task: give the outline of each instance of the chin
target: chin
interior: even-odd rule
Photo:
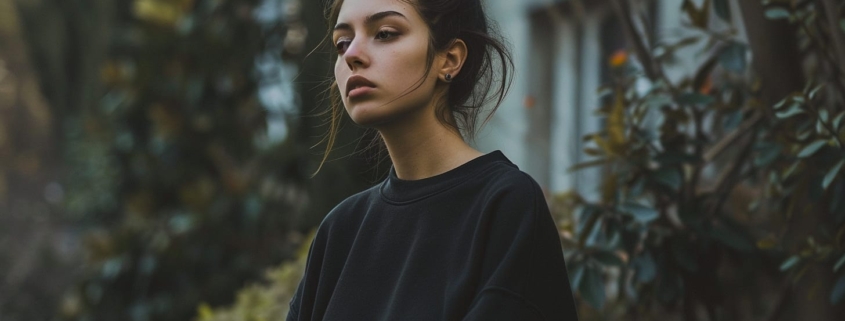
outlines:
[[[375,104],[367,103],[359,103],[347,108],[347,112],[353,122],[359,126],[371,128],[388,122],[396,116],[389,113],[390,106],[376,106]]]

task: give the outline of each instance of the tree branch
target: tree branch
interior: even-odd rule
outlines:
[[[763,113],[755,112],[749,119],[739,126],[739,128],[723,138],[704,154],[704,162],[707,163],[711,162],[717,157],[726,149],[733,144],[740,138],[750,130],[754,128],[763,118]]]
[[[818,5],[820,6],[825,14],[827,20],[831,38],[836,52],[837,62],[841,65],[845,60],[845,45],[841,36],[842,34],[839,30],[837,14],[839,10],[836,4],[833,0],[817,0]]]
[[[751,136],[742,148],[739,154],[731,164],[729,169],[720,176],[715,186],[713,194],[716,195],[717,199],[710,209],[708,216],[713,217],[721,208],[736,183],[742,181],[739,173],[742,169],[743,165],[747,163],[745,160],[750,154],[752,150],[753,144],[756,140],[754,136]]]

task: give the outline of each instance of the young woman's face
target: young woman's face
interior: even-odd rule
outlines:
[[[343,103],[352,120],[362,126],[377,127],[403,118],[427,109],[431,104],[437,77],[435,68],[425,75],[430,30],[416,10],[411,4],[398,0],[345,0],[339,12],[338,20],[333,33],[333,39],[338,55],[334,72]]]

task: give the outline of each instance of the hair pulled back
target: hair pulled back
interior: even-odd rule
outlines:
[[[430,71],[437,53],[447,49],[457,39],[463,40],[467,47],[467,57],[459,74],[454,77],[449,86],[446,102],[437,107],[437,117],[443,123],[455,129],[470,139],[474,139],[478,129],[478,120],[483,106],[495,101],[481,124],[482,127],[500,106],[508,91],[513,77],[513,64],[511,55],[498,29],[491,24],[486,14],[481,0],[396,0],[407,2],[415,8],[430,29],[426,69],[418,85]],[[332,79],[330,87],[331,105],[328,111],[330,128],[324,140],[327,144],[322,163],[325,162],[334,144],[344,113],[342,102],[336,80]],[[324,39],[323,44],[330,44],[332,30],[337,21],[343,0],[328,0],[325,15],[329,32]]]

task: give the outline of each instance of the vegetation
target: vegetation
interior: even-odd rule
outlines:
[[[194,315],[200,302],[218,306],[233,300],[235,291],[267,268],[294,257],[306,231],[318,223],[333,205],[370,182],[358,156],[328,163],[318,178],[310,179],[319,159],[310,149],[322,129],[308,116],[322,104],[312,90],[325,76],[321,54],[303,62],[307,48],[313,48],[323,33],[320,18],[303,19],[302,14],[320,17],[319,3],[284,0],[83,0],[71,2],[17,1],[0,1],[0,61],[9,61],[8,70],[0,67],[0,90],[0,100],[4,113],[0,120],[0,141],[0,214],[2,233],[0,261],[4,283],[0,296],[0,319],[25,320],[157,320],[185,320]],[[348,127],[344,137],[361,136]],[[311,73],[299,75],[304,64]],[[349,145],[351,139],[344,139],[338,145]]]
[[[832,1],[739,1],[740,12],[733,12],[729,0],[704,1],[701,5],[684,0],[682,11],[688,18],[691,38],[670,41],[649,37],[636,27],[651,24],[625,1],[613,1],[614,8],[626,31],[629,50],[613,59],[614,80],[599,91],[606,103],[598,110],[606,119],[606,129],[584,138],[595,144],[584,151],[596,159],[576,167],[602,166],[605,170],[600,201],[590,203],[574,193],[557,197],[555,209],[561,220],[572,286],[590,307],[581,309],[586,319],[661,319],[674,313],[686,320],[831,320],[842,313],[845,290],[845,175],[842,168],[845,163],[845,119],[843,77],[845,69],[845,25],[841,5]],[[706,58],[699,62],[695,72],[673,83],[666,75],[678,53],[688,53],[698,47]],[[735,21],[743,21],[748,36],[739,34]]]

